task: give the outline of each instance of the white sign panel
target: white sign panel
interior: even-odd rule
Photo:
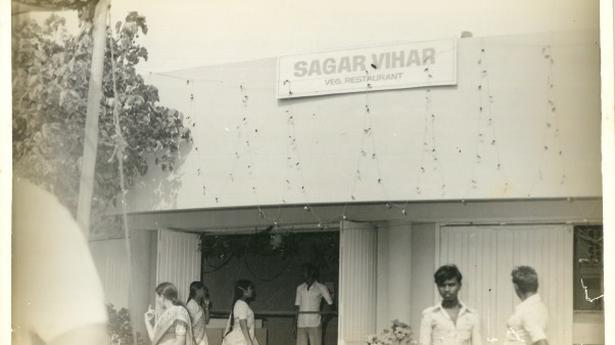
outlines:
[[[283,56],[278,58],[277,95],[279,99],[298,97],[392,89],[448,85],[456,85],[456,40],[439,40],[436,41],[417,42],[303,55]]]

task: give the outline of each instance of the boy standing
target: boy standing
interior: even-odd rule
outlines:
[[[442,299],[441,303],[437,305],[424,310],[420,328],[420,345],[481,345],[480,324],[480,319],[476,311],[465,306],[458,298],[458,294],[461,288],[462,276],[456,265],[443,265],[434,273],[434,279],[440,295]]]
[[[527,266],[521,266],[513,269],[512,274],[512,280],[516,294],[522,302],[515,307],[514,313],[507,322],[507,336],[508,344],[541,345],[548,345],[546,331],[548,320],[548,312],[538,293],[538,277],[534,268]]]

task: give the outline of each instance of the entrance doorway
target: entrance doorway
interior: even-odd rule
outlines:
[[[216,344],[231,308],[234,281],[241,279],[247,279],[255,283],[256,297],[251,306],[255,313],[257,321],[257,337],[266,336],[266,345],[287,345],[295,343],[295,301],[297,286],[303,282],[302,264],[310,263],[318,268],[319,274],[318,281],[327,286],[334,300],[334,310],[337,310],[339,285],[339,250],[340,236],[338,230],[304,229],[300,231],[290,230],[275,230],[270,228],[257,230],[248,234],[205,234],[201,236],[202,280],[209,289],[212,303],[212,320],[209,327],[210,344]],[[323,315],[323,345],[337,345],[338,335],[337,313]]]

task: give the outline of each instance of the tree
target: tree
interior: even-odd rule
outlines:
[[[84,143],[84,129],[92,42],[89,33],[90,28],[85,21],[79,34],[73,36],[66,31],[65,19],[52,14],[42,25],[30,19],[16,22],[13,32],[13,151],[16,173],[29,179],[51,191],[72,211],[76,210],[81,157]],[[139,35],[148,33],[145,17],[132,11],[113,28],[109,28],[104,71],[102,109],[99,120],[99,139],[93,205],[93,226],[107,208],[117,206],[121,189],[119,182],[118,153],[123,151],[123,172],[127,188],[133,186],[137,177],[146,174],[152,162],[167,171],[172,171],[178,162],[181,143],[191,139],[189,129],[183,125],[183,113],[160,104],[157,87],[144,83],[143,77],[137,73],[136,66],[149,57],[146,48],[138,44]],[[118,102],[121,136],[117,136],[112,107]]]

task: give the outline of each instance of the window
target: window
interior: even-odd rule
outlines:
[[[574,309],[578,311],[603,311],[603,299],[599,298],[603,293],[604,274],[603,267],[603,230],[601,225],[597,226],[575,226],[574,231]]]

